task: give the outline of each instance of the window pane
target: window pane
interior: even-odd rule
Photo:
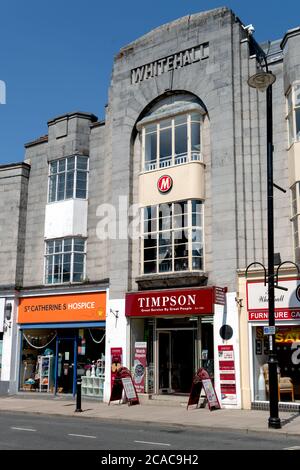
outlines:
[[[74,178],[74,172],[72,171],[68,172],[67,171],[66,180],[66,198],[72,198],[73,196]]]
[[[144,233],[150,232],[154,232],[157,231],[157,219],[154,219],[150,220],[145,220],[144,223]]]
[[[152,238],[150,234],[150,236],[144,239],[144,248],[149,248],[156,247],[157,245],[157,235],[153,233]]]
[[[202,225],[202,214],[193,213],[192,216],[192,226],[197,226],[201,227]]]
[[[186,214],[188,213],[188,202],[186,201],[180,201],[173,204],[174,213],[175,215]]]
[[[186,124],[187,122],[187,115],[179,115],[175,117],[175,126],[181,124]]]
[[[56,185],[57,177],[56,175],[52,175],[51,177],[50,175],[49,188],[49,202],[54,202],[56,199]]]
[[[67,160],[67,170],[70,171],[75,169],[75,156],[71,156],[73,157],[68,157]]]
[[[56,253],[62,252],[62,240],[55,240],[54,243],[54,249],[55,253]]]
[[[52,274],[53,262],[53,258],[54,257],[50,256],[46,258],[46,282],[48,283],[52,283]]]
[[[200,152],[200,124],[198,123],[193,123],[195,122],[191,123],[191,151]]]
[[[156,163],[157,155],[157,135],[158,134],[155,133],[151,134],[146,134],[145,139],[145,164],[149,164],[150,163],[154,164]],[[146,167],[145,169],[154,169],[150,167],[150,168]]]
[[[187,152],[187,125],[181,125],[176,127],[175,128],[175,154],[177,155],[186,154]]]
[[[163,130],[160,133],[160,149],[159,153],[160,161],[164,161],[170,158],[172,154],[172,135],[171,128]]]
[[[65,170],[66,163],[66,159],[61,159],[63,160],[59,160],[58,163],[58,171],[60,172],[64,172]]]
[[[295,86],[294,89],[295,106],[300,106],[300,86],[299,84]]]
[[[160,121],[160,129],[164,129],[172,126],[172,121],[171,119],[168,119]]]
[[[188,229],[184,230],[178,230],[174,231],[174,244],[187,243],[188,241]]]
[[[165,259],[171,259],[172,257],[172,246],[170,245],[166,246],[163,246],[159,248],[159,258],[160,260]]]
[[[82,282],[83,278],[83,273],[79,273],[75,272],[77,273],[74,272],[73,275],[73,282]]]
[[[159,234],[159,246],[169,245],[171,243],[172,237],[171,231],[167,231]]]
[[[83,266],[84,258],[84,254],[78,253],[74,253],[74,265],[77,264],[82,264]]]
[[[297,108],[295,111],[296,127],[296,139],[299,140],[300,140],[300,108]]]
[[[203,269],[203,265],[202,258],[198,257],[193,257],[192,260],[192,269],[195,270],[195,269],[199,270]]]
[[[173,221],[174,219],[174,228],[176,229],[184,227],[188,225],[188,218],[187,214],[181,214],[183,215],[178,215],[174,216]]]
[[[77,169],[82,170],[87,170],[88,164],[88,158],[84,156],[77,156]]]
[[[54,251],[54,241],[49,241],[47,242],[46,243],[46,253],[48,254],[52,254]]]
[[[171,225],[172,220],[171,217],[164,217],[159,219],[159,230],[170,230],[172,228]]]
[[[202,202],[198,200],[192,200],[192,212],[196,212],[201,213],[202,211]]]
[[[167,259],[165,260],[166,259],[159,261],[159,272],[168,272],[172,271],[172,260]]]
[[[200,230],[192,230],[192,241],[195,242],[201,243],[202,241],[202,231]]]
[[[156,218],[156,206],[149,206],[144,208],[144,219],[152,219]]]
[[[157,252],[156,248],[151,248],[149,249],[144,249],[144,261],[156,260],[157,256]]]
[[[180,259],[176,259],[174,265],[175,271],[184,271],[188,270],[188,258],[182,258]]]
[[[287,119],[288,119],[288,125],[289,141],[289,145],[291,145],[294,139],[293,122],[293,114],[290,114]]]
[[[57,196],[57,200],[62,200],[64,199],[65,185],[65,173],[62,173],[58,175],[58,185]]]
[[[198,256],[202,257],[203,256],[203,252],[202,245],[201,243],[195,243],[195,241],[192,245],[192,255],[195,256],[200,257]]]
[[[188,243],[183,243],[185,244],[178,244],[174,245],[174,257],[177,258],[188,257]]]
[[[156,261],[151,261],[149,262],[145,262],[144,265],[144,273],[147,274],[156,273]]]
[[[53,161],[55,162],[51,162],[50,165],[50,173],[51,175],[56,173],[57,171],[57,161]]]
[[[84,198],[86,197],[87,179],[87,173],[82,171],[77,171],[76,191],[76,197],[79,198]]]
[[[191,121],[196,122],[200,122],[201,120],[201,115],[198,113],[191,113]]]
[[[71,252],[72,250],[72,240],[71,238],[69,239],[64,239],[64,252]]]
[[[61,282],[62,266],[62,255],[55,255],[54,258],[54,277],[53,282],[57,283]]]
[[[84,252],[85,248],[85,240],[83,240],[79,238],[75,238],[74,241],[74,251],[77,251]]]
[[[157,124],[156,123],[154,124],[150,124],[145,127],[145,133],[148,134],[146,133],[151,133],[156,132],[157,128]]]

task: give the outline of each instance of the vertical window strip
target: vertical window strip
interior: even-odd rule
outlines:
[[[187,240],[186,242],[188,250],[188,265],[187,270],[192,271],[193,269],[193,243],[198,247],[199,253],[194,256],[199,262],[199,266],[203,269],[204,257],[203,249],[204,245],[203,237],[204,233],[203,220],[204,216],[203,205],[202,201],[198,201],[193,213],[193,200],[186,201],[180,201],[171,204],[171,221],[171,227],[168,228],[168,224],[160,229],[159,224],[160,205],[155,206],[155,214],[157,222],[156,231],[156,274],[163,272],[175,272],[176,268],[175,263],[177,259],[180,266],[180,259],[182,263],[184,258],[178,257],[175,260],[175,248],[176,242],[175,235],[176,231],[180,231],[185,235],[187,235]],[[171,265],[172,263],[172,270],[160,271],[160,245],[159,241],[162,234],[170,232],[170,241],[164,245],[170,245],[172,256]],[[145,231],[145,220],[144,216],[145,212],[143,208],[142,223],[142,241],[141,246],[142,250],[141,259],[141,272],[145,273],[145,237],[149,237],[150,233]],[[178,223],[175,224],[175,204],[179,204],[181,202],[183,209],[181,221],[181,224],[178,228]],[[196,219],[194,224],[193,223],[193,214],[200,214],[200,225],[198,225]],[[194,243],[193,241],[193,232],[198,234]],[[184,215],[187,209],[187,223]],[[195,269],[200,269],[197,263]],[[155,232],[151,232],[154,236]],[[150,206],[149,207],[149,211],[151,211]]]
[[[89,162],[88,157],[86,157],[87,161],[86,169],[82,169],[78,170],[78,157],[76,154],[74,157],[74,167],[69,167],[70,162],[68,162],[68,157],[56,161],[56,167],[52,173],[52,169],[54,166],[52,161],[49,165],[48,180],[48,202],[55,202],[72,198],[86,199],[88,194],[88,184]],[[85,178],[83,178],[84,184],[83,183],[84,188],[81,188],[82,194],[83,192],[85,197],[77,196],[77,192],[78,180],[80,174],[85,174]],[[63,170],[59,168],[59,162],[62,162],[64,159],[65,163]],[[72,185],[72,195],[68,195],[68,189],[70,189],[70,185]],[[55,184],[55,190],[52,189]],[[70,179],[70,174],[73,176]],[[54,191],[55,195],[53,196]]]
[[[86,265],[86,242],[84,239],[83,247],[83,251],[77,250],[75,252],[75,238],[69,238],[65,239],[57,240],[52,240],[46,241],[45,258],[45,284],[53,284],[69,282],[74,282],[74,275],[75,253],[82,255],[83,259],[81,276],[83,277],[85,273]],[[65,259],[65,255],[70,255],[70,279],[64,281],[64,268],[66,264]],[[49,253],[48,247],[50,242],[53,242],[53,252]],[[52,262],[51,276],[51,280],[49,283],[49,263]],[[58,242],[61,242],[61,247],[58,252],[56,249]],[[70,248],[66,247],[66,242],[71,240],[71,244]],[[55,278],[55,268],[57,268],[57,281]],[[57,264],[55,261],[56,257],[58,260]]]
[[[176,117],[171,119],[171,165],[179,164],[193,161],[197,160],[201,160],[201,149],[202,139],[201,134],[202,128],[201,124],[202,120],[200,113],[198,118],[192,118],[191,112],[185,115],[186,119],[187,134],[186,137],[187,141],[186,143],[187,155],[185,159],[183,155],[181,161],[176,162],[176,131],[178,124],[176,126]],[[159,169],[165,167],[160,165],[160,136],[161,130],[160,121],[158,121],[156,125],[156,131],[155,129],[156,137],[156,168],[148,164],[146,158],[146,133],[147,131],[146,126],[142,128],[142,167],[144,171],[150,171],[154,169]],[[199,154],[196,158],[192,158],[192,123],[196,123],[199,124],[200,143]]]

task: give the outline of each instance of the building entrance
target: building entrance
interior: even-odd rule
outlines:
[[[159,393],[189,393],[195,368],[195,363],[196,359],[195,354],[196,350],[195,346],[196,334],[196,330],[192,329],[181,329],[183,330],[158,331],[158,375]]]

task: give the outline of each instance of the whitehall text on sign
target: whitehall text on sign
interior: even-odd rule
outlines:
[[[209,43],[205,43],[198,46],[188,49],[158,60],[136,68],[131,70],[131,83],[134,84],[150,78],[158,76],[166,72],[177,69],[200,61],[209,57]]]

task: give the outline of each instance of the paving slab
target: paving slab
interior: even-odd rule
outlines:
[[[245,432],[271,432],[289,435],[300,435],[300,414],[293,412],[284,412],[280,413],[283,428],[276,430],[268,428],[268,422],[269,412],[256,410],[235,410],[223,409],[211,411],[207,408],[199,408],[191,407],[187,410],[184,406],[166,406],[155,404],[130,406],[116,402],[109,404],[101,402],[82,400],[82,413],[75,413],[76,400],[59,398],[45,399],[37,397],[27,397],[9,396],[0,398],[0,411],[35,413],[51,415],[60,415],[68,417],[85,417],[110,420],[126,420],[167,425],[204,427],[212,429],[237,430]]]

